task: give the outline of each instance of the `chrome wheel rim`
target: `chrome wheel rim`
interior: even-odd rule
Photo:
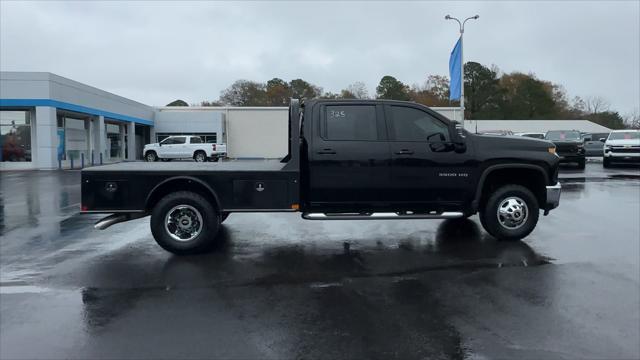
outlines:
[[[196,162],[204,162],[204,160],[205,156],[201,153],[197,153],[199,154],[196,154],[195,158]]]
[[[517,229],[523,226],[527,221],[529,213],[528,207],[525,201],[518,197],[512,196],[504,199],[499,205],[497,211],[497,217],[500,224],[504,227],[511,230]]]
[[[165,219],[165,229],[172,239],[182,242],[190,241],[196,238],[202,230],[203,224],[201,213],[194,207],[189,205],[177,205],[167,212]]]

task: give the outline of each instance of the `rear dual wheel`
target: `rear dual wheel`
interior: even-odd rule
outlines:
[[[157,243],[166,250],[178,255],[202,253],[212,248],[216,241],[216,236],[220,228],[221,218],[219,213],[209,201],[201,195],[187,191],[179,191],[165,196],[156,204],[152,211],[150,224],[152,233]]]

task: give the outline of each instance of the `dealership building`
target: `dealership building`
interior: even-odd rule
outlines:
[[[49,169],[87,166],[94,164],[141,160],[144,144],[160,141],[169,135],[199,135],[206,143],[226,143],[229,158],[279,158],[287,153],[287,107],[153,107],[51,73],[41,72],[0,72],[0,169]],[[607,128],[584,120],[500,121],[491,123],[487,121],[465,121],[465,127],[472,131],[475,126],[482,130],[487,127],[498,126],[502,129],[521,127],[531,131],[543,131],[558,127],[596,133],[610,132]],[[445,107],[432,109],[454,120],[461,119],[459,108]]]

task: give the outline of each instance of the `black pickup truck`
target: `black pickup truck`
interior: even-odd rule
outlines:
[[[556,147],[556,152],[560,159],[560,163],[576,163],[579,169],[585,169],[586,160],[585,145],[584,147],[585,141],[582,137],[580,132],[575,130],[555,130],[549,131],[545,134],[545,140],[553,142]]]
[[[111,213],[97,223],[95,228],[104,229],[116,223],[151,215],[150,226],[155,240],[166,250],[179,254],[203,252],[215,244],[217,231],[230,213],[253,212],[301,212],[303,219],[322,220],[452,219],[468,217],[479,212],[481,223],[488,233],[501,240],[518,240],[527,236],[535,227],[541,210],[546,214],[559,205],[561,187],[557,180],[559,159],[552,143],[543,140],[513,137],[473,135],[429,108],[415,103],[383,100],[309,100],[304,105],[293,99],[289,109],[289,152],[281,161],[232,161],[217,163],[152,163],[132,162],[86,168],[82,172],[82,213]]]

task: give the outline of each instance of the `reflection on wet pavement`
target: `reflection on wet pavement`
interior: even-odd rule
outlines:
[[[120,224],[101,232],[91,228],[98,216],[81,216],[68,209],[77,199],[77,173],[34,174],[29,181],[10,175],[20,189],[29,188],[33,194],[7,193],[6,177],[2,173],[0,263],[0,358],[99,358],[382,358],[640,358],[640,223],[640,182],[623,174],[610,182],[597,178],[564,180],[561,206],[541,221],[530,237],[520,242],[498,242],[482,230],[476,216],[463,220],[431,221],[368,221],[306,222],[295,214],[232,214],[222,228],[220,245],[212,253],[186,257],[173,256],[159,248],[150,236],[147,218]],[[46,194],[51,186],[61,186],[56,195]]]

